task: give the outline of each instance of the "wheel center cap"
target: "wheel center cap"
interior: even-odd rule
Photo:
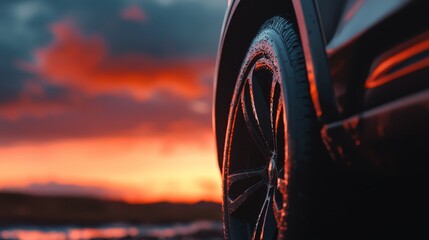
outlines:
[[[277,182],[277,171],[276,160],[276,156],[274,153],[270,160],[268,167],[268,183],[270,187],[276,186]]]

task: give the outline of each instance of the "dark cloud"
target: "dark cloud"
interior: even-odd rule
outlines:
[[[117,199],[121,195],[114,191],[114,190],[96,186],[84,186],[73,184],[69,184],[53,182],[49,182],[47,183],[32,183],[28,185],[24,186],[8,187],[0,188],[0,192],[4,192],[23,193],[28,194],[48,196],[81,196],[88,197],[103,198],[103,199],[116,197]]]
[[[7,42],[12,45],[27,48],[36,44],[40,44],[47,41],[50,36],[47,30],[48,23],[58,21],[65,17],[76,20],[82,30],[86,32],[98,32],[107,38],[114,52],[140,51],[151,55],[166,56],[212,55],[216,53],[222,21],[226,6],[226,1],[186,1],[181,0],[173,1],[144,0],[136,1],[117,1],[57,0],[53,1],[45,0],[1,0],[0,5],[0,27],[1,31],[0,42]],[[150,24],[131,23],[123,19],[122,12],[131,6],[139,6],[144,13],[150,16]],[[212,2],[221,2],[216,4]]]
[[[206,107],[210,106],[210,99],[202,99],[195,101],[190,101],[165,94],[161,94],[148,101],[140,102],[128,97],[101,96],[95,97],[89,97],[75,92],[69,95],[70,99],[65,99],[61,102],[51,101],[39,102],[35,104],[20,103],[10,106],[12,118],[3,117],[0,121],[0,144],[4,145],[19,142],[34,142],[51,141],[60,139],[90,137],[125,135],[140,137],[176,137],[180,136],[184,139],[188,136],[196,137],[202,133],[211,132],[211,121],[209,111],[197,111],[194,106],[202,103]],[[9,112],[3,112],[4,116]]]
[[[4,58],[8,56],[7,50],[4,51],[3,52],[0,45],[0,54],[5,54],[0,57],[0,104],[6,102],[15,101],[19,96],[19,95],[23,89],[23,85],[26,77],[29,77],[28,74],[18,70],[15,68],[14,64],[5,61]],[[3,60],[1,59],[3,56]]]
[[[54,141],[58,139],[105,136],[127,134],[139,136],[186,135],[193,136],[211,131],[211,119],[210,112],[212,79],[214,62],[225,5],[212,1],[176,0],[109,1],[65,0],[1,0],[0,8],[0,144],[11,144],[24,141]],[[138,7],[146,18],[145,23],[123,18],[123,11]]]
[[[129,6],[122,10],[121,15],[123,19],[131,21],[140,22],[144,22],[148,21],[148,17],[146,13],[142,10],[140,6],[136,4],[133,4]]]
[[[185,1],[181,0],[175,1],[170,1],[170,4],[159,4],[163,1],[138,1],[142,7],[150,16],[150,23],[140,27],[131,32],[124,26],[118,25],[117,30],[125,35],[128,33],[129,39],[123,39],[115,37],[115,31],[106,31],[107,36],[112,40],[111,45],[113,50],[128,51],[132,48],[137,48],[146,53],[159,56],[169,56],[173,55],[177,56],[208,55],[215,55],[217,50],[223,16],[226,8],[226,1],[217,0],[217,2],[222,2],[223,4],[214,5],[212,1]]]

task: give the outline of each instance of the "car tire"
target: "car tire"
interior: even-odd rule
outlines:
[[[313,239],[321,228],[321,208],[324,182],[321,176],[327,172],[326,163],[328,157],[320,136],[320,128],[311,99],[304,57],[298,33],[293,22],[281,16],[276,16],[265,22],[254,39],[243,62],[237,78],[229,112],[224,149],[222,172],[223,182],[223,211],[225,239],[308,239]]]

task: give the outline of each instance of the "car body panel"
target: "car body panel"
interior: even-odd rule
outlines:
[[[411,2],[410,0],[391,0],[387,1],[373,0],[350,0],[346,1],[337,1],[343,3],[343,9],[337,22],[331,23],[336,26],[335,28],[335,32],[331,38],[327,39],[327,44],[326,49],[329,54],[331,54],[344,46],[354,39],[361,35],[373,26],[384,19],[388,16],[402,8],[407,4]],[[319,9],[330,8],[331,1],[316,0]],[[324,21],[323,16],[321,13],[322,22]],[[328,27],[323,25],[324,29],[328,29]],[[328,16],[324,16],[325,20]]]
[[[425,176],[428,167],[427,154],[429,129],[426,124],[429,122],[428,106],[429,100],[429,90],[425,90],[388,103],[348,118],[344,120],[324,126],[322,132],[324,136],[325,143],[334,159],[342,163],[346,166],[354,168],[364,172],[373,172],[388,176],[406,176],[415,175]]]

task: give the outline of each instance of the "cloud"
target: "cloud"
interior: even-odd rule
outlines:
[[[32,1],[20,0],[1,4],[0,13],[5,9],[18,9],[11,15],[5,14],[0,17],[0,26],[12,25],[16,21],[25,22],[36,33],[37,38],[14,37],[10,39],[16,46],[0,40],[0,49],[3,57],[0,62],[0,145],[24,142],[42,142],[64,139],[127,135],[138,137],[163,137],[169,142],[180,135],[181,139],[196,139],[211,132],[211,118],[210,113],[215,56],[213,51],[216,47],[223,11],[210,9],[201,3],[178,2],[168,7],[163,6],[155,1],[145,1],[103,2],[103,11],[98,11],[100,4],[88,4],[84,1],[36,1],[41,5],[31,11]],[[150,14],[150,24],[137,24],[121,19],[121,11],[134,4]]]
[[[157,2],[165,6],[170,6],[174,4],[177,4],[190,3],[194,5],[199,4],[205,5],[206,7],[210,7],[210,8],[214,7],[218,7],[222,9],[225,9],[226,7],[227,0],[223,1],[224,0],[207,0],[203,1],[195,0],[154,0]]]
[[[58,88],[50,86],[47,86],[39,81],[32,80],[23,81],[21,88],[18,94],[12,98],[2,102],[0,102],[0,119],[5,119],[13,121],[23,117],[32,117],[43,118],[51,115],[55,115],[64,112],[69,106],[73,104],[78,96],[65,89]]]
[[[146,99],[159,91],[167,91],[191,99],[209,93],[201,83],[201,79],[211,77],[214,66],[214,59],[195,59],[161,60],[140,54],[125,54],[118,56],[111,56],[105,42],[101,36],[83,36],[74,25],[66,20],[52,25],[51,30],[55,39],[48,46],[35,50],[35,63],[27,64],[23,69],[32,72],[37,76],[54,84],[79,88],[91,94],[120,94],[127,93],[138,99]]]
[[[213,1],[177,1],[172,4],[165,5],[157,1],[146,0],[138,1],[132,1],[120,1],[123,5],[117,7],[115,11],[121,10],[133,4],[138,6],[145,11],[149,21],[145,24],[138,24],[120,19],[114,20],[112,14],[121,18],[118,12],[108,15],[104,12],[100,13],[96,10],[98,16],[92,16],[91,21],[79,21],[79,25],[84,32],[97,32],[103,35],[108,42],[111,52],[117,53],[121,53],[129,51],[137,51],[162,58],[180,57],[211,56],[216,55],[222,22],[226,7],[226,1],[215,0]],[[208,2],[219,2],[225,7],[214,7]],[[120,3],[116,1],[109,1],[109,3]]]
[[[86,0],[63,1],[31,0],[16,0],[12,1],[0,1],[0,50],[1,54],[0,63],[0,103],[17,99],[21,93],[25,81],[31,77],[32,72],[17,70],[16,61],[20,59],[35,65],[34,49],[49,45],[53,40],[52,32],[48,26],[65,18],[73,20],[73,28],[83,37],[89,38],[94,37],[94,33],[102,37],[110,56],[115,57],[122,57],[128,53],[140,53],[148,59],[155,59],[157,63],[161,64],[165,61],[171,65],[178,62],[188,66],[200,61],[214,61],[217,48],[224,9],[207,7],[206,1],[179,1],[167,7],[156,1],[96,1],[88,4]],[[138,5],[146,15],[150,15],[150,24],[138,24],[128,21],[122,21],[121,10],[133,5]],[[209,79],[214,75],[210,73]]]
[[[162,94],[150,100],[142,101],[137,101],[132,98],[124,96],[88,96],[81,92],[68,89],[56,90],[57,94],[45,95],[26,95],[17,101],[12,102],[0,107],[0,145],[24,142],[39,142],[54,141],[63,139],[97,137],[104,136],[121,136],[162,138],[166,141],[175,141],[179,135],[182,141],[193,141],[211,133],[211,117],[210,112],[203,112],[196,110],[194,104],[200,105],[204,103],[210,107],[211,103],[209,96],[194,101],[167,94]]]
[[[131,21],[139,22],[143,22],[147,21],[147,16],[145,12],[143,12],[143,11],[139,5],[135,4],[133,4],[122,10],[121,15],[123,19]]]
[[[48,182],[46,183],[32,183],[28,185],[20,186],[9,186],[1,188],[0,189],[1,192],[9,192],[29,194],[47,196],[75,196],[92,197],[106,199],[119,199],[123,195],[120,191],[101,187],[95,186],[70,184],[53,182]]]
[[[10,9],[11,14],[14,16],[16,22],[22,23],[23,22],[29,22],[33,20],[39,16],[45,14],[51,14],[52,10],[44,3],[40,1],[35,1],[19,2],[19,0],[16,4],[11,6]]]

